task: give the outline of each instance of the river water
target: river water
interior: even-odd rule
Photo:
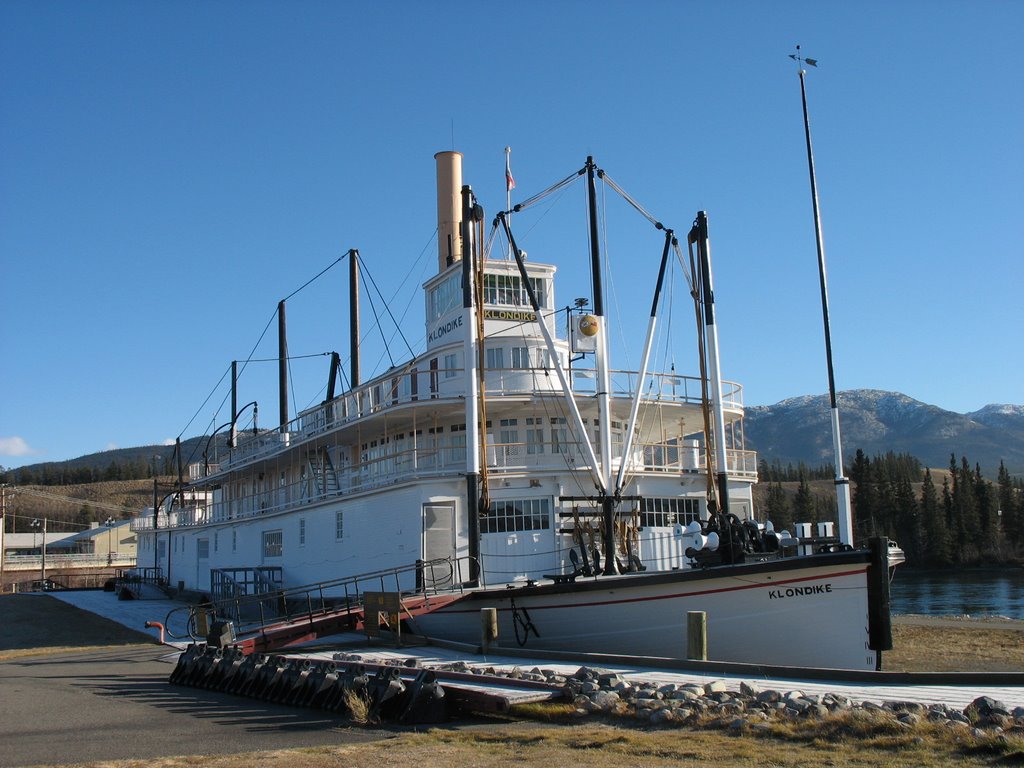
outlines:
[[[942,616],[957,615],[969,615],[973,617],[1000,616],[1024,621],[1024,569],[920,571],[898,567],[890,585],[891,597],[891,610],[893,614],[914,614]]]

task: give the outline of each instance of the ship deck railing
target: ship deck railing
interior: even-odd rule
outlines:
[[[158,512],[155,529],[189,528],[273,514],[410,481],[451,476],[465,472],[465,446],[434,444],[377,456],[338,470],[319,468],[296,481],[232,497],[238,487],[251,487],[247,482],[237,486],[225,483],[210,501]],[[577,443],[543,443],[515,442],[487,444],[488,471],[494,475],[542,472],[589,471]],[[636,445],[629,472],[641,475],[685,475],[706,472],[707,453],[695,446],[669,441]],[[757,460],[755,451],[727,449],[728,476],[753,481],[757,476]],[[130,529],[136,532],[154,529],[153,513],[150,509],[131,521]],[[621,461],[621,455],[613,461],[616,471]]]
[[[137,555],[125,553],[113,553],[109,555],[105,553],[57,553],[48,551],[45,558],[46,569],[65,568],[84,568],[110,566],[117,567],[135,565]],[[6,555],[3,559],[4,570],[40,570],[44,560],[41,554]]]
[[[463,402],[466,395],[463,368],[399,372],[379,379],[303,412],[279,428],[251,436],[239,435],[238,445],[218,463],[218,470],[271,455],[293,443],[304,441],[351,423],[410,404],[437,401]],[[546,392],[558,394],[558,379],[552,370],[543,368],[503,369],[487,370],[485,377],[485,396],[490,399],[529,397]],[[704,396],[700,378],[675,374],[648,373],[642,399],[649,403],[700,405]],[[573,368],[569,377],[574,392],[582,398],[592,398],[596,393],[598,377],[593,369]],[[633,398],[638,375],[636,371],[614,370],[610,372],[612,398]],[[723,406],[727,411],[742,413],[742,387],[734,382],[723,382]]]
[[[468,557],[429,560],[312,584],[248,593],[242,592],[246,585],[261,589],[255,580],[240,580],[229,575],[221,585],[221,596],[212,595],[211,605],[217,617],[234,621],[237,633],[242,634],[276,623],[309,621],[333,613],[354,615],[362,606],[367,592],[391,592],[410,597],[423,597],[461,592],[468,588],[476,560]],[[229,581],[236,592],[225,595]],[[211,587],[215,577],[211,573]],[[228,569],[236,572],[243,569]]]

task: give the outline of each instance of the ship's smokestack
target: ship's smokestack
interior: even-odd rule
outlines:
[[[438,245],[439,273],[462,258],[462,246],[460,232],[461,219],[462,153],[451,151],[446,151],[435,154],[437,173]]]

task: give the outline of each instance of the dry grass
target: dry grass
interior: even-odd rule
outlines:
[[[999,629],[995,627],[972,628],[917,626],[896,622],[893,627],[894,649],[883,654],[883,669],[890,671],[926,672],[1019,672],[1024,671],[1024,633],[1010,629]]]
[[[92,768],[175,768],[198,765],[204,768],[240,768],[254,765],[293,768],[319,768],[372,765],[376,768],[406,768],[410,765],[432,765],[534,768],[585,765],[589,768],[620,768],[624,766],[685,766],[805,768],[818,765],[833,768],[860,768],[867,766],[934,768],[956,765],[966,768],[1000,765],[1024,765],[1024,744],[951,737],[948,733],[933,733],[927,727],[911,732],[896,732],[877,723],[836,724],[835,728],[824,728],[819,720],[783,733],[772,729],[742,737],[719,731],[687,730],[654,730],[592,723],[554,727],[531,724],[492,724],[454,729],[435,728],[422,733],[410,733],[373,743],[322,748],[276,751],[217,757],[185,757],[140,761],[118,761],[87,764]]]

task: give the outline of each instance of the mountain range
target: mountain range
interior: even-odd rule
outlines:
[[[971,464],[979,463],[985,476],[994,479],[1001,460],[1012,474],[1024,475],[1024,405],[988,405],[975,412],[960,414],[924,403],[897,392],[864,389],[839,392],[837,396],[845,460],[848,466],[858,448],[869,457],[890,452],[912,454],[928,467],[945,469],[949,464],[951,454],[966,456]],[[759,458],[771,463],[777,460],[782,464],[803,462],[811,466],[832,463],[833,455],[830,407],[827,395],[793,397],[773,405],[746,407],[744,422],[746,448],[758,451]]]

